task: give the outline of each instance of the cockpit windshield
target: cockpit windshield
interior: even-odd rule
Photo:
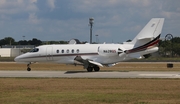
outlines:
[[[39,48],[35,48],[30,51],[31,52],[38,52],[39,50]]]

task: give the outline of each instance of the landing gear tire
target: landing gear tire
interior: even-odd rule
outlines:
[[[95,72],[97,72],[101,69],[97,66],[95,66],[94,69]]]
[[[93,67],[88,67],[87,70],[88,72],[92,72],[93,71]]]
[[[30,65],[32,64],[30,63],[28,64],[27,65],[27,71],[31,71]]]
[[[31,67],[30,69],[28,66],[27,71],[31,71]]]

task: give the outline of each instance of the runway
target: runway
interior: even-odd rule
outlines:
[[[31,72],[25,71],[0,71],[0,78],[33,78],[180,78],[180,72],[178,71],[174,71],[162,72],[158,71],[160,72],[153,71],[155,72],[149,71],[139,71],[121,72],[116,71],[114,72],[95,72],[77,71],[29,71]]]

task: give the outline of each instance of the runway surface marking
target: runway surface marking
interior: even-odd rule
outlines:
[[[19,77],[24,78],[28,77],[43,78],[180,78],[180,72],[178,71],[159,72],[145,71],[139,71],[121,72],[95,72],[77,71],[29,71],[31,72],[25,71],[0,71],[0,77],[13,77],[17,78]]]

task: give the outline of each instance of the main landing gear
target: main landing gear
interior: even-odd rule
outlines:
[[[89,66],[87,69],[88,72],[92,72],[94,68],[95,73],[96,72],[97,72],[101,69],[97,66]]]
[[[30,64],[31,66],[31,61],[28,65],[27,63],[27,71],[31,71]]]

